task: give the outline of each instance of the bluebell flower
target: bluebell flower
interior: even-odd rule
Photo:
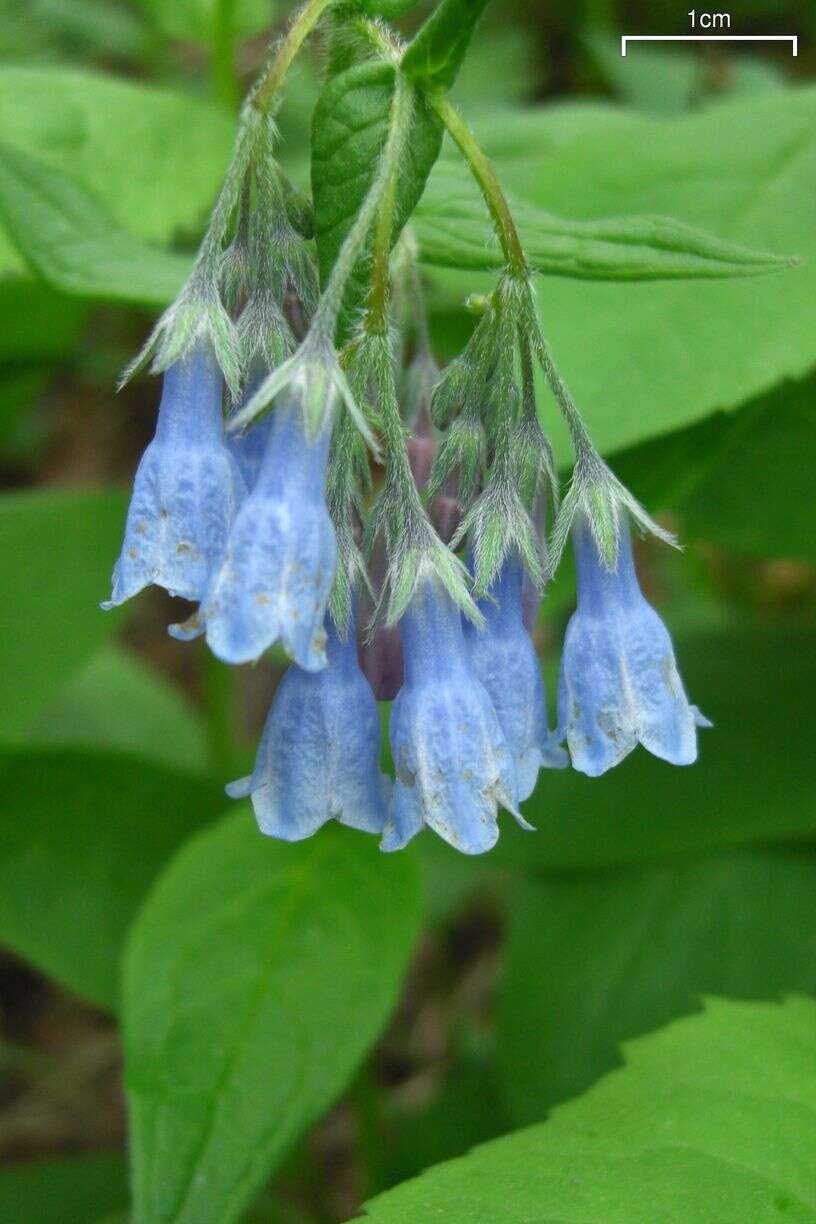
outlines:
[[[244,432],[230,435],[228,439],[228,444],[236,460],[248,490],[253,489],[256,484],[270,435],[273,418],[272,414],[267,414]]]
[[[344,641],[329,618],[327,641],[328,667],[314,674],[292,665],[279,685],[264,729],[253,774],[227,787],[231,798],[251,797],[258,824],[264,834],[292,842],[309,837],[332,817],[351,827],[374,833],[382,832],[387,812],[390,780],[379,771],[380,725],[375,697],[359,666],[353,621]]]
[[[255,660],[279,639],[302,669],[318,670],[326,665],[324,622],[336,561],[336,538],[324,495],[330,431],[326,428],[312,441],[308,440],[299,406],[291,400],[280,400],[275,408],[265,453],[254,487],[244,501],[230,534],[223,562],[211,578],[197,614],[187,624],[170,628],[173,635],[185,641],[205,631],[209,646],[222,661],[237,664]]]
[[[533,794],[540,767],[564,768],[568,763],[567,755],[548,728],[545,692],[535,648],[523,621],[523,566],[515,552],[504,563],[489,593],[478,605],[485,618],[484,629],[466,622],[465,634],[473,670],[489,694],[515,765],[519,802]]]
[[[210,572],[221,562],[230,529],[245,491],[244,481],[226,442],[222,422],[222,378],[211,347],[206,342],[166,370],[155,436],[144,452],[136,473],[121,554],[114,568],[111,599],[101,606],[107,609],[125,601],[153,582],[171,593],[193,601],[202,598]]]
[[[625,522],[619,530],[617,566],[612,572],[604,565],[585,516],[578,517],[573,528],[579,604],[568,625],[563,650],[559,694],[559,734],[566,739],[574,768],[595,777],[617,764],[640,742],[654,755],[679,766],[695,762],[697,755],[696,727],[711,725],[687,699],[676,665],[671,639],[662,621],[641,593],[634,567],[629,530]]]
[[[254,489],[270,435],[274,415],[268,413],[242,432],[227,433],[227,442],[238,464],[248,490]],[[255,358],[250,364],[246,387],[240,404],[236,410],[236,415],[240,412],[255,392],[269,371],[261,359]]]
[[[498,837],[497,809],[500,804],[512,812],[523,826],[528,827],[517,812],[517,791],[514,766],[489,695],[471,668],[458,608],[435,580],[427,580],[418,588],[400,622],[404,654],[405,680],[391,710],[390,739],[396,776],[391,807],[382,842],[383,851],[400,850],[426,823],[459,851],[474,855],[491,849]]]

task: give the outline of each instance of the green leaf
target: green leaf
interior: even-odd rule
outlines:
[[[34,361],[43,366],[46,362],[60,360],[73,354],[77,348],[87,308],[78,302],[67,300],[36,281],[9,276],[0,278],[0,362]]]
[[[371,1201],[366,1207],[366,1224],[412,1224],[439,1219],[447,1224],[591,1224],[744,1224],[779,1224],[780,1219],[812,1224],[816,1217],[816,1005],[808,999],[791,999],[780,1005],[709,1000],[703,1015],[679,1021],[625,1047],[626,1067],[609,1075],[580,1099],[558,1108],[547,1122],[488,1143],[462,1159],[443,1164]]]
[[[236,34],[241,37],[252,35],[269,28],[275,20],[280,7],[275,0],[174,0],[169,4],[164,0],[138,0],[161,32],[169,38],[211,43],[215,26],[217,9],[229,4]]]
[[[73,296],[163,305],[174,298],[189,272],[192,258],[153,248],[122,230],[86,189],[45,162],[0,143],[0,219],[30,267],[55,289]]]
[[[719,413],[698,424],[614,456],[614,470],[652,510],[671,510],[680,516],[682,540],[702,539],[732,550],[764,557],[791,557],[816,562],[816,540],[808,514],[801,513],[812,497],[812,473],[816,465],[816,381],[812,378],[800,384],[786,384],[732,414]]]
[[[180,232],[196,232],[214,197],[227,163],[234,132],[233,123],[225,114],[193,97],[106,76],[67,69],[8,66],[0,68],[0,141],[33,157],[41,158],[88,190],[119,226],[142,241],[167,243]],[[4,241],[0,256],[0,268],[12,264]]]
[[[726,46],[717,49],[725,52],[726,60],[720,54],[715,61],[704,55],[698,46],[685,50],[663,46],[653,47],[630,44],[625,59],[621,54],[620,36],[593,29],[585,35],[584,40],[604,78],[627,104],[649,113],[669,115],[682,113],[707,100],[721,99],[731,94],[779,88],[785,84],[785,77],[772,63],[755,58],[748,59],[735,53],[735,48]]]
[[[121,1155],[110,1153],[33,1160],[7,1165],[0,1173],[0,1219],[21,1224],[93,1224],[117,1209],[127,1205],[128,1195],[126,1165]]]
[[[179,843],[224,808],[221,788],[188,774],[170,770],[140,758],[90,750],[35,749],[3,754],[0,775],[4,800],[0,812],[0,938],[21,955],[73,991],[103,1007],[116,1010],[119,996],[119,963],[126,930],[157,872]]]
[[[524,807],[524,815],[538,828],[535,834],[523,833],[506,818],[493,858],[532,867],[577,868],[644,862],[737,845],[811,837],[816,834],[816,812],[804,762],[810,760],[816,729],[816,710],[812,697],[816,684],[816,659],[810,631],[791,628],[736,628],[703,630],[674,638],[678,665],[690,696],[714,722],[714,729],[700,733],[700,760],[691,768],[672,767],[638,748],[624,762],[599,779],[589,779],[573,771],[548,771],[540,780],[536,793]],[[783,718],[769,715],[770,696]],[[757,787],[758,761],[761,765],[762,788]]]
[[[752,250],[718,239],[697,228],[662,217],[627,217],[586,222],[566,220],[511,199],[510,204],[531,267],[540,273],[585,279],[614,281],[743,277],[792,266],[787,257]],[[475,270],[501,270],[505,262],[493,231],[484,202],[460,165],[444,161],[435,173],[411,223],[420,242],[422,261],[428,265]]]
[[[124,1026],[127,1082],[130,1100],[136,1224],[160,1220],[182,1224],[228,1224],[236,1219],[289,1146],[334,1100],[379,1032],[396,999],[417,931],[420,909],[419,890],[411,857],[383,858],[374,840],[335,826],[303,844],[287,845],[262,839],[246,807],[187,845],[163,876],[135,924],[126,960]]]
[[[536,49],[523,25],[507,23],[501,13],[493,13],[493,20],[482,25],[478,36],[469,49],[451,92],[451,99],[470,117],[483,111],[495,113],[498,107],[524,104],[535,93],[538,82],[538,67]]]
[[[208,766],[206,737],[202,721],[186,699],[143,662],[121,648],[108,643],[99,650],[42,711],[28,731],[27,742],[35,745],[105,748],[135,754],[170,767],[205,774]]]
[[[697,1010],[701,996],[714,993],[730,997],[772,999],[791,992],[816,993],[816,854],[764,850],[628,870],[522,878],[511,892],[509,935],[499,1007],[499,1061],[504,1094],[517,1125],[541,1120],[553,1103],[582,1093],[601,1074],[620,1062],[618,1045],[681,1015]]]
[[[479,134],[495,160],[503,183],[513,195],[554,214],[587,221],[638,214],[664,214],[750,248],[800,256],[801,265],[771,277],[705,284],[583,284],[563,278],[540,280],[538,290],[543,323],[556,360],[602,450],[611,452],[681,428],[724,408],[735,408],[788,378],[801,379],[816,362],[816,235],[810,202],[816,197],[816,88],[809,87],[732,101],[677,120],[648,118],[593,104],[542,108],[480,125]],[[562,457],[569,454],[568,439],[548,398],[542,397],[542,412]],[[457,296],[485,285],[482,278],[436,273]]]
[[[122,622],[120,613],[102,613],[98,604],[108,593],[111,571],[120,547],[126,504],[125,493],[102,490],[91,492],[37,491],[7,494],[0,500],[0,678],[0,739],[16,739],[62,682],[94,652]]]
[[[379,61],[371,61],[346,69],[328,80],[319,98],[313,121],[312,172],[316,239],[321,280],[325,283],[343,242],[372,183],[387,133],[394,88],[394,65]],[[442,128],[420,96],[417,102],[398,187],[393,234],[394,242],[417,203],[441,146]],[[366,281],[358,273],[347,295],[349,307],[363,300]]]
[[[40,36],[53,44],[53,53],[64,56],[66,52],[86,57],[96,55],[139,61],[149,53],[147,28],[143,20],[135,14],[123,8],[113,0],[29,0],[25,6],[28,23],[34,24]]]
[[[408,77],[427,87],[447,89],[453,85],[476,26],[487,4],[487,0],[440,0],[440,2],[406,49],[401,61],[402,69]]]

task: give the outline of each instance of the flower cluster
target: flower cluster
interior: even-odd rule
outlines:
[[[684,694],[667,629],[640,592],[630,545],[633,526],[665,537],[596,453],[541,334],[526,267],[512,261],[490,297],[473,304],[479,316],[463,353],[440,374],[431,356],[413,239],[407,230],[395,251],[384,205],[393,200],[411,121],[411,92],[398,76],[389,131],[368,193],[319,296],[301,211],[274,158],[274,125],[253,96],[245,113],[233,162],[190,281],[156,327],[143,354],[165,378],[156,432],[139,465],[108,608],[154,583],[199,606],[169,632],[183,642],[201,636],[225,664],[253,663],[279,642],[292,661],[274,695],[252,775],[227,787],[232,797],[250,796],[261,832],[287,841],[308,837],[330,819],[380,836],[383,851],[399,850],[426,825],[463,853],[482,853],[497,843],[500,807],[529,829],[518,808],[534,791],[540,771],[569,766],[595,777],[617,764],[639,743],[669,763],[690,764],[697,756],[697,727],[708,724]],[[545,689],[531,634],[542,589],[572,537],[579,598],[564,641],[555,730],[549,724]],[[575,449],[575,468],[563,503],[536,401],[534,369],[540,366],[566,419]],[[345,292],[363,267],[372,277],[368,305],[358,317],[344,314]],[[381,771],[378,699],[392,700],[389,732],[394,781]],[[384,477],[374,488],[368,450],[384,463]]]

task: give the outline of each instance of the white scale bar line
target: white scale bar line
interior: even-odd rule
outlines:
[[[792,57],[798,57],[798,35],[769,35],[765,36],[733,35],[621,35],[621,56],[626,57],[627,53],[627,43],[634,42],[790,42],[792,47]]]

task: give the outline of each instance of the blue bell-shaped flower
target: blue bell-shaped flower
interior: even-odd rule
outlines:
[[[248,490],[253,489],[256,484],[270,436],[273,419],[272,414],[267,414],[243,433],[231,435],[227,441],[238,464]]]
[[[518,554],[513,553],[504,563],[487,597],[478,603],[485,620],[485,627],[478,628],[468,621],[465,625],[465,634],[473,670],[489,694],[507,745],[514,760],[519,802],[533,794],[540,767],[563,768],[569,764],[567,755],[548,728],[545,692],[535,647],[523,621],[523,568]]]
[[[328,667],[314,674],[292,665],[280,682],[263,732],[253,775],[227,786],[231,798],[251,797],[258,824],[264,834],[292,842],[309,837],[332,817],[351,827],[374,833],[382,832],[387,812],[390,780],[379,771],[380,725],[375,697],[359,666],[353,623],[345,640],[341,638],[330,619],[327,640]]]
[[[642,595],[635,572],[629,530],[624,522],[619,533],[617,566],[613,572],[604,566],[586,518],[580,517],[573,528],[579,604],[567,627],[562,657],[559,694],[559,738],[566,738],[573,766],[589,776],[598,776],[621,761],[639,742],[654,755],[679,766],[695,762],[697,755],[697,727],[711,725],[687,699],[677,668],[670,636],[659,616]]]
[[[102,605],[106,609],[117,606],[152,582],[187,600],[200,600],[209,576],[222,559],[228,535],[246,490],[243,478],[225,440],[222,418],[222,377],[209,343],[204,343],[166,370],[155,436],[143,454],[136,473],[121,554],[114,568],[111,599]]]
[[[497,810],[500,804],[510,810],[524,827],[528,827],[517,812],[517,791],[514,764],[488,693],[474,673],[470,663],[458,608],[436,580],[429,580],[417,589],[400,623],[404,653],[405,681],[392,706],[389,735],[396,776],[391,807],[381,846],[386,851],[401,849],[426,823],[460,852],[475,854],[489,850],[498,838]]]
[[[274,417],[272,413],[267,413],[242,432],[230,433],[227,438],[228,444],[237,461],[248,490],[252,490],[256,483],[268,442]],[[268,373],[265,363],[256,358],[251,362],[246,386],[241,403],[236,410],[236,415],[244,407]]]
[[[243,502],[229,537],[223,562],[211,578],[197,614],[184,625],[171,627],[173,635],[185,641],[206,631],[208,645],[221,660],[235,664],[254,661],[279,639],[300,667],[314,671],[326,666],[324,622],[336,561],[335,534],[324,496],[330,435],[328,427],[310,441],[298,405],[284,399],[277,402],[264,456],[254,487]]]

